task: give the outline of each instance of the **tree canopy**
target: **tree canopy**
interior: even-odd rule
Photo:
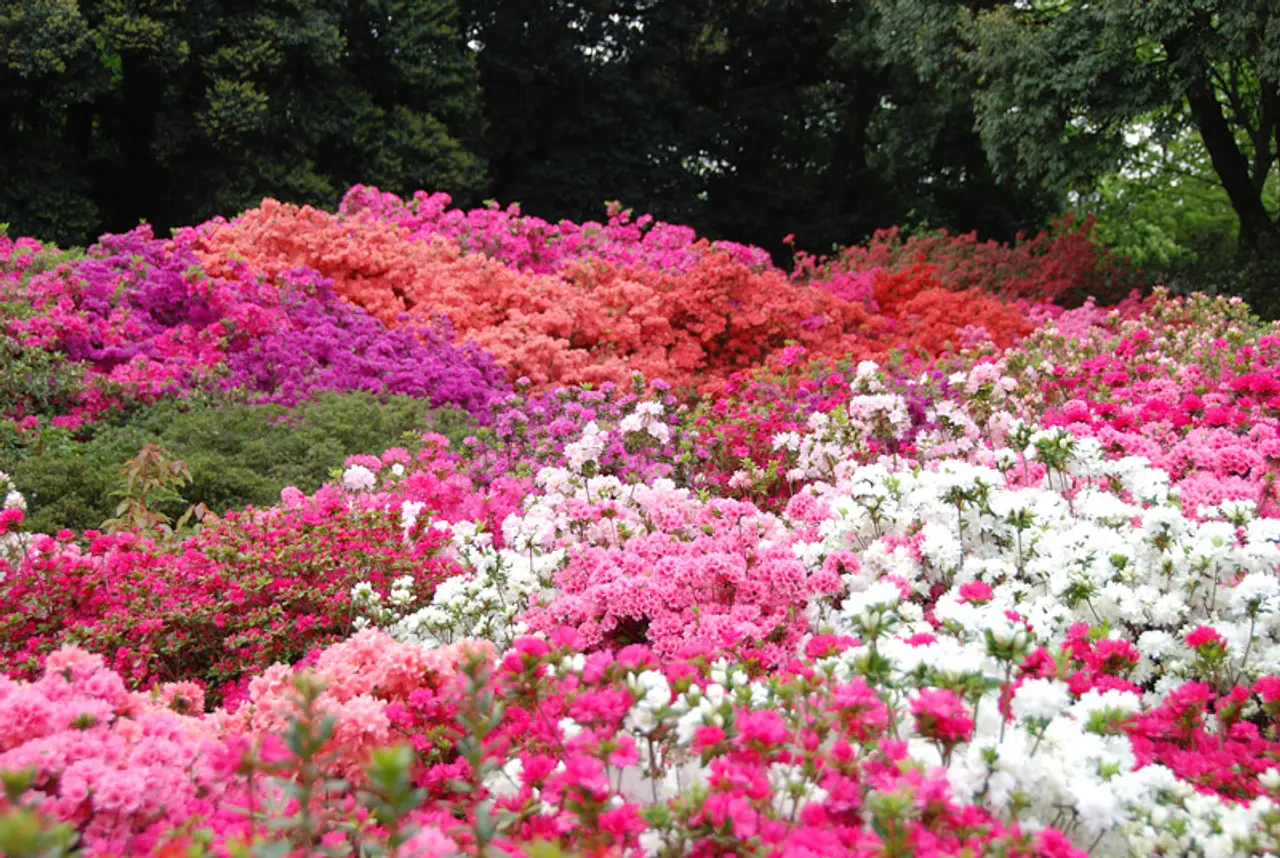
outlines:
[[[403,194],[420,188],[449,191],[463,205],[494,198],[548,218],[598,219],[608,199],[692,226],[713,237],[753,242],[781,253],[786,232],[803,248],[820,252],[894,224],[925,224],[1004,239],[1041,226],[1066,203],[1062,185],[1022,182],[996,158],[985,106],[969,92],[973,77],[937,39],[957,31],[957,17],[990,5],[901,0],[563,0],[260,0],[0,0],[0,216],[14,231],[74,244],[148,220],[161,229],[243,209],[265,196],[331,206],[348,185],[367,182]]]
[[[1149,129],[1159,142],[1171,142],[1193,130],[1237,220],[1239,247],[1245,256],[1271,256],[1280,251],[1274,196],[1265,192],[1280,149],[1280,4],[1273,0],[1123,0],[1090,4],[1076,0],[1037,0],[979,8],[958,7],[943,0],[894,0],[899,5],[949,10],[959,58],[976,77],[974,101],[979,132],[996,173],[1002,177],[1057,186],[1088,183],[1113,171],[1147,142],[1132,140],[1135,127]]]
[[[491,196],[504,201],[517,200],[544,217],[597,217],[607,194],[634,207],[692,224],[710,235],[749,241],[778,251],[783,233],[794,233],[800,246],[820,250],[858,239],[878,228],[913,220],[1003,238],[1039,225],[1062,201],[1055,193],[999,181],[991,171],[975,129],[971,100],[964,88],[924,80],[908,57],[885,50],[887,38],[878,0],[833,3],[828,0],[595,0],[530,4],[508,0],[460,0],[464,29],[479,48],[477,58],[484,94]]]
[[[0,195],[0,214],[13,230],[63,242],[83,242],[103,230],[126,230],[143,218],[162,228],[235,212],[269,195],[291,200],[332,204],[353,182],[439,188],[465,194],[478,193],[484,174],[478,151],[481,109],[473,56],[460,37],[452,0],[83,0],[0,0]]]

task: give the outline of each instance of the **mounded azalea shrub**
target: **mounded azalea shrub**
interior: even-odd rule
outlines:
[[[25,773],[16,801],[5,801],[9,821],[18,807],[36,811],[33,828],[41,823],[52,833],[55,824],[70,827],[80,855],[94,856],[232,855],[251,841],[293,842],[281,855],[328,855],[339,842],[401,855],[445,857],[456,847],[438,828],[447,818],[417,809],[401,756],[391,753],[360,761],[361,791],[306,780],[319,763],[338,768],[319,750],[361,751],[357,734],[372,744],[375,734],[355,727],[409,693],[430,694],[435,687],[447,687],[457,670],[447,653],[428,654],[381,639],[369,643],[356,639],[319,654],[312,682],[279,690],[264,677],[255,682],[253,703],[234,715],[221,710],[206,716],[202,689],[189,682],[162,685],[150,693],[128,692],[121,677],[105,667],[102,658],[68,646],[49,655],[40,678],[30,683],[0,680],[0,768]],[[279,733],[262,730],[271,702],[301,713]],[[302,817],[295,825],[282,825],[284,811]],[[318,681],[330,682],[330,690],[316,697]],[[388,802],[401,812],[386,816]]]
[[[1028,314],[1026,308],[1002,302],[976,287],[962,290],[947,289],[937,274],[937,266],[929,264],[917,264],[895,271],[882,273],[874,279],[873,293],[876,306],[891,322],[884,337],[895,341],[893,347],[907,352],[937,355],[955,348],[991,343],[1000,349],[1010,346],[1035,329],[1036,323]],[[879,357],[883,352],[865,350],[839,355],[853,359]],[[967,323],[959,326],[957,320]]]
[[[179,490],[182,497],[156,509],[176,520],[190,505],[203,504],[218,515],[247,506],[268,507],[277,502],[282,489],[289,486],[314,493],[351,454],[397,447],[408,433],[415,438],[428,429],[445,433],[456,444],[468,433],[467,413],[448,409],[426,412],[423,400],[404,396],[380,397],[364,392],[324,393],[290,408],[213,400],[166,400],[138,408],[124,418],[108,418],[84,428],[87,440],[52,444],[55,429],[29,435],[26,443],[14,451],[13,478],[26,489],[29,504],[27,530],[53,534],[62,529],[81,530],[97,528],[114,516],[125,463],[147,444],[158,445],[190,469],[191,482]]]
[[[623,483],[601,479],[592,484],[590,504],[576,495],[570,475],[545,471],[538,477],[548,497],[526,509],[522,523],[509,519],[504,526],[504,538],[514,549],[527,544],[533,551],[549,543],[563,546],[564,562],[551,576],[556,596],[546,601],[534,594],[530,610],[519,618],[533,631],[550,632],[562,626],[574,627],[587,645],[617,647],[630,643],[647,643],[662,657],[694,652],[730,651],[748,663],[772,668],[789,660],[805,630],[801,606],[838,588],[839,578],[826,569],[811,573],[789,548],[779,521],[746,503],[721,499],[702,504],[686,490],[675,490],[668,481],[629,489]]]
[[[102,658],[68,646],[48,655],[38,679],[29,683],[0,677],[0,770],[25,773],[28,786],[19,805],[34,806],[42,816],[71,825],[86,854],[123,855],[131,848],[146,852],[185,823],[192,808],[221,799],[226,789],[213,762],[221,745],[213,728],[197,717],[204,707],[202,690],[188,682],[158,688],[155,696],[128,692],[123,678],[106,667]]]
[[[326,282],[309,272],[294,272],[280,295],[281,325],[255,338],[251,346],[233,351],[226,357],[227,375],[222,387],[254,394],[251,401],[289,405],[324,391],[362,391],[381,396],[410,396],[427,401],[433,407],[451,406],[476,413],[508,389],[503,372],[489,355],[470,344],[458,346],[448,318],[435,317],[389,329],[372,316],[340,299]]]
[[[337,292],[392,325],[404,314],[446,314],[463,337],[493,353],[513,377],[526,376],[535,383],[625,381],[635,372],[668,379],[676,386],[696,385],[704,375],[710,384],[724,369],[751,366],[791,338],[831,341],[868,317],[862,308],[816,290],[798,291],[778,272],[752,270],[720,252],[700,256],[686,272],[671,273],[640,266],[624,268],[595,260],[576,262],[556,276],[518,272],[484,255],[462,253],[458,246],[439,237],[427,243],[410,240],[399,227],[363,214],[343,219],[318,210],[268,202],[227,224],[208,224],[198,232],[203,263],[215,272],[223,259],[242,258],[269,274],[304,264],[333,279]],[[803,329],[797,321],[814,318],[813,330]],[[797,315],[795,301],[807,306]]]
[[[1275,475],[1280,459],[1280,333],[1273,324],[1261,324],[1238,299],[1173,299],[1159,292],[1148,311],[1133,319],[1117,315],[1085,329],[1048,327],[1036,333],[1009,362],[1011,374],[1019,377],[1018,396],[1022,409],[1035,409],[1044,425],[1065,427],[1078,437],[1096,438],[1110,456],[1141,455],[1169,474],[1188,513],[1228,501],[1247,500],[1268,516],[1276,513]]]
[[[816,278],[792,279],[776,268],[747,263],[740,252],[697,243],[673,262],[646,252],[582,255],[570,250],[561,262],[518,267],[526,252],[465,252],[466,235],[402,225],[393,205],[352,206],[342,215],[267,201],[230,222],[214,221],[183,233],[183,240],[194,243],[206,268],[216,274],[245,260],[255,270],[273,275],[305,265],[332,279],[338,293],[391,325],[403,316],[446,314],[462,338],[486,348],[514,377],[525,376],[535,384],[615,381],[623,384],[636,372],[665,379],[678,388],[714,389],[729,373],[758,366],[790,343],[802,344],[815,357],[882,357],[895,348],[937,352],[970,339],[1008,346],[1034,327],[1025,310],[973,290],[957,293],[944,287],[928,266],[883,275],[866,291],[822,287]]]
[[[435,584],[455,571],[438,549],[447,541],[440,531],[427,528],[413,541],[406,541],[400,511],[371,505],[352,506],[344,492],[329,486],[310,498],[293,489],[288,506],[229,513],[171,551],[138,534],[86,532],[80,540],[70,531],[30,538],[26,557],[0,567],[4,609],[0,616],[0,655],[10,676],[30,676],[44,655],[69,642],[102,653],[131,686],[145,688],[160,682],[188,680],[235,700],[249,675],[277,661],[294,662],[315,646],[342,639],[354,629],[357,616],[350,599],[351,588],[361,582],[385,595],[406,586],[417,598],[428,598]]]
[[[233,330],[250,337],[270,329],[276,320],[271,306],[274,289],[258,284],[215,283],[204,278],[195,259],[153,238],[147,226],[124,235],[107,237],[83,256],[73,256],[24,278],[17,288],[33,312],[7,322],[8,333],[26,346],[64,354],[67,360],[85,365],[90,374],[87,386],[69,415],[59,415],[60,422],[74,425],[131,400],[145,402],[203,383],[222,360],[224,343]]]
[[[1008,300],[1044,301],[1075,307],[1090,297],[1105,303],[1118,302],[1141,284],[1141,276],[1095,240],[1093,220],[1070,217],[1031,238],[1011,245],[989,240],[980,242],[975,233],[955,235],[943,230],[906,235],[897,227],[880,230],[865,244],[846,247],[830,258],[815,258],[800,254],[797,270],[817,272],[822,279],[834,280],[845,274],[881,270],[890,274],[922,264],[928,264],[945,288],[958,291],[977,290]]]
[[[84,387],[62,397],[12,396],[7,413],[19,421],[53,417],[54,423],[73,426],[112,410],[205,388],[243,390],[255,400],[291,404],[323,390],[363,390],[382,395],[413,395],[437,405],[479,408],[506,385],[491,358],[472,347],[456,347],[447,321],[431,318],[394,332],[338,298],[313,271],[288,270],[270,280],[245,273],[243,266],[224,266],[222,277],[209,277],[186,244],[154,239],[148,226],[123,235],[107,235],[83,256],[54,256],[37,266],[21,262],[34,254],[13,245],[4,288],[8,299],[20,301],[26,309],[6,321],[6,337],[30,351],[43,350],[88,374]]]

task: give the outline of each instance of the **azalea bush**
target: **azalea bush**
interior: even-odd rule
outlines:
[[[279,505],[214,515],[187,540],[176,544],[154,528],[115,528],[110,532],[61,530],[55,535],[21,534],[21,515],[12,528],[26,550],[0,564],[0,586],[5,607],[0,613],[0,657],[12,675],[27,675],[38,669],[41,656],[68,642],[102,651],[133,687],[144,688],[160,681],[192,680],[220,696],[235,696],[254,671],[278,661],[294,662],[320,643],[337,640],[360,626],[350,591],[357,583],[396,600],[429,598],[436,583],[454,574],[452,559],[438,550],[448,541],[442,531],[429,526],[431,520],[501,518],[514,504],[515,486],[476,492],[448,457],[443,436],[427,435],[418,440],[416,454],[396,447],[379,456],[353,456],[343,486],[327,484],[311,496],[290,485],[281,492]],[[368,466],[385,469],[386,491],[369,494],[375,473]],[[402,504],[413,504],[414,516],[406,516]]]
[[[713,391],[728,374],[760,365],[791,343],[802,345],[816,357],[885,357],[892,348],[938,352],[984,341],[1006,347],[1033,329],[1033,302],[1007,303],[986,283],[962,284],[936,276],[937,265],[911,265],[886,271],[869,263],[856,271],[806,260],[792,275],[773,267],[761,253],[738,245],[709,243],[685,229],[631,220],[615,209],[608,225],[546,224],[512,210],[446,211],[447,198],[420,196],[408,204],[369,188],[354,189],[339,214],[267,201],[230,222],[216,220],[183,233],[209,270],[221,274],[245,260],[252,269],[273,276],[297,266],[311,267],[333,280],[336,291],[390,325],[402,318],[446,313],[461,337],[492,352],[513,378],[525,376],[536,384],[626,382],[635,371],[663,378],[677,387]],[[1073,268],[1058,275],[1064,284],[1090,290],[1094,281]],[[1035,299],[1039,312],[1053,313],[1042,299]]]
[[[1091,297],[1111,304],[1124,298],[1142,283],[1140,274],[1096,239],[1093,219],[1078,220],[1071,215],[1050,229],[1012,244],[979,240],[976,234],[953,235],[945,230],[906,232],[896,227],[880,230],[866,243],[846,248],[826,260],[801,256],[802,267],[835,272],[859,272],[877,269],[894,271],[920,264],[929,265],[946,288],[958,290],[978,289],[1009,299],[1049,300],[1074,307]]]
[[[1274,325],[1261,323],[1239,299],[1193,297],[1176,301],[1159,292],[1147,312],[1133,319],[1118,314],[1081,332],[1048,326],[1037,333],[1011,361],[1028,383],[1020,386],[1021,396],[1034,398],[1045,425],[1062,425],[1078,436],[1097,438],[1112,455],[1139,455],[1168,472],[1180,491],[1184,508],[1193,514],[1200,505],[1212,506],[1228,500],[1246,500],[1273,515],[1277,498],[1274,485],[1277,425],[1276,408],[1280,401],[1276,364],[1278,338]]]
[[[63,254],[28,243],[0,239],[0,300],[20,308],[6,316],[4,339],[8,352],[18,351],[24,368],[50,365],[59,371],[39,370],[0,400],[7,416],[27,432],[51,425],[76,426],[164,398],[185,398],[206,390],[235,391],[248,401],[292,404],[324,391],[365,391],[378,395],[408,395],[426,400],[430,405],[481,408],[506,386],[492,357],[456,343],[447,320],[434,318],[393,332],[358,309],[339,300],[325,280],[310,270],[292,270],[264,279],[233,265],[219,270],[226,276],[210,277],[186,243],[157,240],[145,225],[125,235],[108,235],[84,254]]]

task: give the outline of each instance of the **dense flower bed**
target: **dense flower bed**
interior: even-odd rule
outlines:
[[[4,300],[19,307],[10,313],[3,334],[23,349],[54,352],[87,370],[87,385],[55,406],[52,416],[40,401],[8,403],[13,419],[35,422],[50,416],[62,426],[95,420],[103,411],[205,388],[241,390],[254,400],[291,404],[315,392],[355,390],[418,396],[433,404],[480,410],[507,385],[493,358],[470,346],[456,346],[447,319],[433,318],[408,328],[389,330],[359,309],[339,300],[325,280],[309,270],[291,270],[269,279],[250,274],[243,265],[227,265],[223,276],[211,277],[184,243],[156,240],[145,225],[126,235],[106,236],[83,256],[64,255],[0,238],[0,291]]]
[[[447,313],[461,336],[488,349],[514,378],[524,376],[536,384],[627,382],[634,373],[663,378],[677,387],[714,392],[730,374],[776,360],[790,345],[803,345],[812,357],[882,358],[894,350],[931,352],[988,342],[1007,347],[1032,330],[1037,316],[1052,317],[1062,309],[1042,299],[1006,301],[925,261],[852,269],[847,261],[819,264],[806,256],[790,275],[772,266],[760,250],[699,240],[689,229],[630,219],[615,209],[609,224],[551,224],[508,210],[448,211],[448,197],[419,195],[410,204],[372,189],[355,188],[336,214],[269,201],[229,222],[214,221],[191,230],[205,266],[217,273],[228,259],[245,260],[257,270],[274,274],[306,265],[333,279],[336,291],[390,325],[408,315]],[[1086,289],[1094,285],[1101,262],[1096,256],[1056,275],[1055,297],[1064,281]],[[1044,272],[1055,250],[1028,257]]]
[[[24,485],[0,484],[0,772],[0,845],[7,854],[523,856],[1264,856],[1280,850],[1280,333],[1229,299],[1082,300],[1118,279],[1071,231],[1018,248],[893,237],[782,273],[751,248],[700,242],[690,231],[613,212],[608,224],[547,224],[508,208],[455,212],[441,195],[403,200],[358,187],[337,215],[273,204],[157,242],[142,232],[106,240],[79,261],[5,244],[11,335],[88,367],[89,390],[124,366],[161,367],[179,395],[212,384],[281,402],[335,385],[376,384],[469,407],[476,427],[455,446],[433,434],[350,458],[317,493],[286,489],[275,507],[234,512],[185,536],[139,526],[45,535],[24,532]],[[552,318],[594,312],[595,340]],[[92,417],[93,398],[83,391],[65,414]],[[604,311],[639,306],[635,331]]]

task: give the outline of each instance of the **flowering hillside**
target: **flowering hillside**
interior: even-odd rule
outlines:
[[[9,469],[0,514],[0,854],[20,856],[780,856],[1263,856],[1280,851],[1280,332],[1237,300],[1125,295],[1123,273],[1074,226],[1011,248],[942,235],[907,239],[894,235],[783,271],[756,248],[706,242],[687,229],[612,210],[607,224],[551,224],[510,209],[454,210],[442,194],[400,198],[355,187],[336,214],[274,203],[155,239],[144,227],[73,254],[0,238],[0,283],[10,381],[2,388]],[[231,407],[273,408],[284,422],[315,397],[352,394],[412,399],[462,421],[452,440],[431,427],[336,462],[331,480],[313,491],[286,485],[273,505],[167,515],[190,474],[154,443],[127,465],[116,516],[91,529],[33,529],[27,514],[48,500],[37,469],[59,444],[83,452],[169,403],[196,416]]]

